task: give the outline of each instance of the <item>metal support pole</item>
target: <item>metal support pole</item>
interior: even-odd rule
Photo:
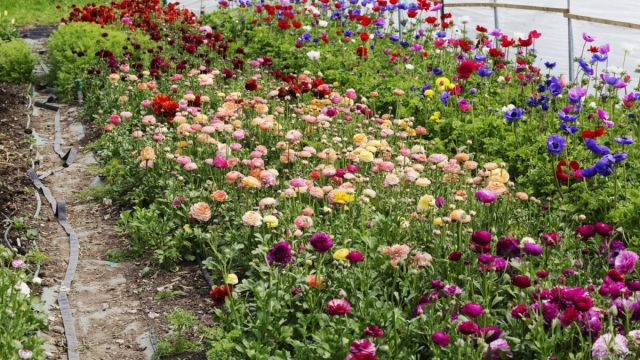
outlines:
[[[441,22],[443,18],[445,13],[445,1],[443,0],[441,2]]]
[[[494,19],[494,27],[495,29],[499,29],[499,25],[498,10],[497,6],[495,6],[493,7]],[[497,2],[497,0],[493,0],[494,4],[498,3]]]
[[[568,66],[569,72],[569,78],[572,83],[574,80],[574,59],[573,36],[572,19],[569,17],[567,17],[568,33],[568,57],[569,62]],[[569,15],[571,12],[571,0],[567,0],[567,9]]]
[[[396,11],[397,11],[397,15],[398,29],[400,41],[402,41],[403,35],[401,19],[401,12],[402,10],[397,8]]]

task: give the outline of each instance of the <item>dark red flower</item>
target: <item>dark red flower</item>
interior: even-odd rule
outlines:
[[[257,80],[252,79],[245,81],[245,89],[248,91],[254,91],[258,89],[258,85],[256,81]]]
[[[519,288],[527,288],[531,286],[531,281],[529,277],[524,275],[517,275],[512,277],[512,284],[518,287]]]
[[[560,322],[562,326],[567,327],[577,320],[580,314],[579,313],[574,307],[569,307],[562,312],[560,316]]]
[[[210,296],[212,299],[215,305],[222,305],[224,304],[227,297],[231,298],[232,297],[232,293],[233,291],[231,286],[229,285],[219,285],[221,286],[213,287],[210,292]]]

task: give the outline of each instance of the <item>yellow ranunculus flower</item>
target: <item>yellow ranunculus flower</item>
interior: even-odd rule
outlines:
[[[232,273],[230,274],[228,274],[225,279],[225,283],[229,285],[234,285],[238,284],[239,281],[237,275]]]
[[[365,162],[369,162],[373,161],[374,157],[374,154],[371,152],[367,150],[362,150],[358,155],[359,162],[360,161]]]
[[[336,260],[341,261],[345,261],[347,257],[350,252],[350,250],[346,248],[342,248],[334,252],[333,257]]]
[[[268,215],[264,217],[263,218],[263,223],[269,228],[273,228],[277,227],[279,223],[278,218],[272,215]]]
[[[348,203],[353,201],[355,196],[353,193],[349,193],[343,190],[336,190],[333,195],[333,201],[334,203],[343,204]]]
[[[431,89],[428,89],[424,91],[424,96],[427,97],[433,97],[435,95],[435,91]]]
[[[261,182],[256,178],[252,176],[246,176],[248,177],[244,177],[241,181],[241,185],[244,187],[249,188],[257,188],[261,187]]]
[[[441,113],[439,111],[435,111],[430,118],[430,120],[436,121],[436,122],[440,121],[441,117]]]
[[[443,219],[440,217],[433,219],[433,225],[436,226],[441,226],[443,223]]]
[[[419,199],[417,209],[419,212],[423,212],[435,206],[435,199],[432,195],[426,194]]]
[[[359,134],[355,134],[352,139],[355,144],[358,145],[365,143],[367,141],[367,137],[366,135],[362,133],[357,133]]]

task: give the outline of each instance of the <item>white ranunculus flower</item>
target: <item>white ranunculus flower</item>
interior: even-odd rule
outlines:
[[[319,26],[324,28],[328,26],[328,22],[324,20],[319,20],[318,23]]]
[[[467,16],[462,16],[459,18],[459,22],[463,24],[467,24],[471,21],[471,17]]]
[[[412,70],[414,69],[414,65],[410,64],[406,64],[405,67],[407,70]]]

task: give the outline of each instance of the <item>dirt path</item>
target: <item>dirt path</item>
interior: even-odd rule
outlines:
[[[208,287],[197,266],[186,264],[176,273],[159,270],[143,260],[116,263],[105,261],[108,250],[127,247],[125,239],[113,230],[121,210],[112,207],[108,201],[99,203],[87,196],[89,189],[100,183],[95,171],[98,165],[93,153],[85,147],[95,129],[83,123],[76,107],[60,105],[61,148],[63,152],[74,146],[78,155],[69,167],[62,167],[64,162],[54,150],[55,126],[55,111],[34,107],[28,132],[32,135],[35,142],[29,154],[35,162],[35,169],[42,182],[58,201],[65,201],[68,221],[77,235],[79,246],[78,265],[70,289],[61,287],[67,268],[69,256],[69,239],[48,203],[43,196],[40,217],[30,222],[38,229],[40,248],[49,259],[42,265],[40,276],[43,280],[42,297],[49,320],[49,330],[42,334],[48,359],[67,359],[67,344],[63,322],[57,300],[60,291],[67,291],[74,319],[74,328],[77,338],[79,358],[92,360],[113,359],[124,360],[151,359],[155,350],[156,341],[171,331],[165,320],[165,315],[177,308],[188,310],[205,322],[210,321],[212,310],[208,295]],[[160,290],[180,290],[181,296],[160,300],[153,298]],[[46,102],[49,94],[44,91],[34,94],[32,101]],[[46,39],[28,40],[37,50],[43,50]],[[193,354],[177,359],[193,359]],[[144,268],[146,276],[140,275]]]
[[[42,158],[36,169],[41,176],[51,170],[58,170],[41,181],[49,188],[56,199],[65,201],[68,214],[68,220],[77,234],[80,247],[80,255],[75,277],[68,294],[73,312],[81,359],[144,359],[150,355],[150,348],[144,338],[149,332],[148,316],[141,308],[140,295],[134,292],[136,287],[131,280],[137,270],[134,262],[112,263],[103,260],[108,250],[121,246],[123,241],[113,230],[116,214],[107,206],[86,200],[84,195],[97,177],[90,169],[97,163],[92,153],[78,145],[84,136],[83,125],[76,120],[75,109],[62,106],[61,111],[62,146],[65,150],[73,145],[79,150],[76,159],[68,168],[60,169],[63,162],[53,150],[54,128],[54,111],[38,109],[32,119],[32,125],[38,139],[36,149]],[[56,220],[50,207],[43,206],[43,220],[40,232],[48,241],[43,242],[42,247],[50,260],[43,267],[49,288],[45,290],[47,299],[55,299],[67,266],[66,260],[69,255],[69,242],[68,237]],[[65,342],[60,337],[62,332],[60,316],[52,311],[53,322],[49,336],[59,345]],[[51,347],[50,352],[58,352],[63,359],[65,352]]]

